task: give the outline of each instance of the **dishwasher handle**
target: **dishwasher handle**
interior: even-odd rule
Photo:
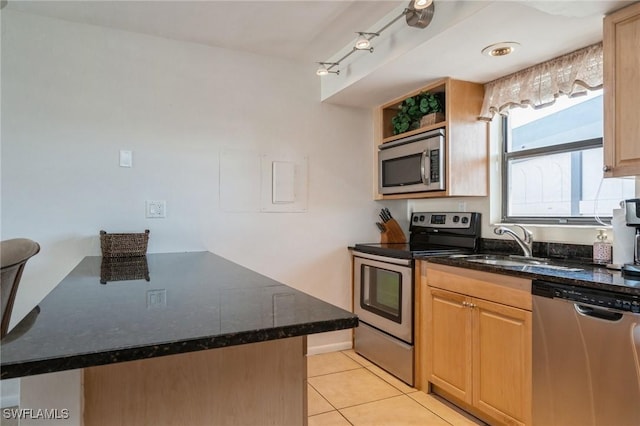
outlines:
[[[583,316],[591,317],[600,319],[612,322],[616,322],[620,321],[623,317],[623,313],[600,308],[575,303],[574,307],[577,313]]]

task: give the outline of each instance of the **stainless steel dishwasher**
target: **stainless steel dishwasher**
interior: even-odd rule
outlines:
[[[640,296],[559,284],[535,280],[532,286],[533,308],[533,426],[640,426]]]

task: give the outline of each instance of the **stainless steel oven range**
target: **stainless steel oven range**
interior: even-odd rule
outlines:
[[[360,325],[355,329],[354,344],[355,351],[413,387],[414,381],[414,260],[416,256],[438,256],[473,252],[477,250],[480,236],[480,213],[427,212],[415,213],[411,215],[409,244],[378,243],[356,244],[353,248],[353,277],[354,311],[359,317]]]

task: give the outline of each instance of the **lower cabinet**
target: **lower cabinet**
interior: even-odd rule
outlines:
[[[421,361],[425,363],[422,385],[492,424],[531,425],[531,385],[532,323],[530,281],[494,274],[428,264],[421,283],[423,303],[422,318],[424,322],[422,329],[425,335],[423,357]]]

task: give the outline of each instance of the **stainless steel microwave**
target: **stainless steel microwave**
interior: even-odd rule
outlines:
[[[438,129],[379,145],[378,157],[378,190],[380,194],[391,194],[445,190],[445,136],[444,129]]]

